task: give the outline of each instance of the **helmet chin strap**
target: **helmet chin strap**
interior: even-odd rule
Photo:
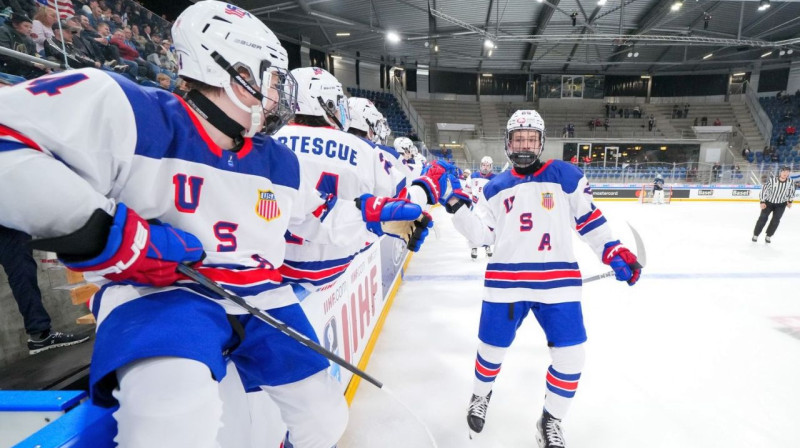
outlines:
[[[244,134],[245,129],[239,123],[232,119],[215,104],[203,94],[196,90],[190,90],[186,96],[186,101],[188,105],[214,127],[233,140],[235,144],[233,150],[235,151],[242,147],[243,141],[242,136],[249,136]]]
[[[236,95],[230,84],[223,87],[229,99],[240,109],[246,112],[250,113],[250,126],[245,132],[244,127],[242,136],[248,138],[254,136],[258,131],[260,127],[263,114],[262,108],[258,106],[253,106],[249,107],[242,103]]]

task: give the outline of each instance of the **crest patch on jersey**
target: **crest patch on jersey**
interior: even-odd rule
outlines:
[[[274,193],[270,190],[258,190],[258,199],[256,203],[255,210],[256,214],[269,222],[270,221],[280,217],[281,213]]]
[[[549,210],[553,209],[555,205],[554,201],[553,194],[549,192],[545,192],[547,193],[542,193],[542,205],[545,209]]]

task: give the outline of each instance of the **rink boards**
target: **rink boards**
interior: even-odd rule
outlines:
[[[671,201],[742,202],[755,202],[759,201],[762,186],[756,185],[724,185],[726,186],[695,184],[668,184],[664,187],[671,187],[672,191]],[[591,184],[595,201],[625,201],[634,202],[639,201],[643,184]],[[800,193],[796,192],[794,197],[800,200]]]

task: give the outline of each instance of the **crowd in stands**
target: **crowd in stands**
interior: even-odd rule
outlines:
[[[751,163],[767,163],[786,164],[791,166],[800,164],[800,137],[797,133],[797,128],[800,123],[800,89],[793,95],[787,95],[781,91],[774,97],[759,98],[760,103],[772,122],[773,130],[768,143],[762,151],[753,151],[748,148],[747,152],[743,151],[742,155]]]
[[[76,68],[93,67],[119,73],[138,83],[170,90],[180,90],[181,84],[177,79],[177,61],[169,34],[171,24],[163,17],[159,17],[133,0],[0,0],[0,46],[57,63],[63,67]],[[0,72],[29,79],[51,72],[45,65],[26,61],[6,56],[0,56]]]
[[[642,113],[641,109],[639,105],[620,105],[608,103],[604,104],[605,112],[605,118],[642,118]]]

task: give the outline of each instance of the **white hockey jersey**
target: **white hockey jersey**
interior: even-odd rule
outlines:
[[[495,245],[493,257],[485,272],[485,301],[507,303],[521,301],[552,303],[579,301],[581,297],[581,273],[572,248],[572,232],[577,231],[583,241],[589,244],[600,258],[606,243],[614,240],[605,218],[593,203],[592,192],[587,180],[577,168],[568,163],[560,161],[550,161],[534,174],[522,176],[512,169],[499,174],[483,188],[485,214],[481,216],[466,207],[461,207],[453,217],[456,229],[474,243],[481,245]]]
[[[465,180],[465,184],[463,188],[464,191],[472,196],[473,203],[478,203],[483,197],[483,189],[489,181],[496,177],[495,173],[491,173],[487,176],[482,175],[481,173],[476,171],[471,174],[469,178]]]
[[[301,125],[286,125],[275,134],[276,139],[295,152],[300,162],[303,177],[322,194],[335,194],[338,201],[352,201],[366,192],[377,196],[395,197],[405,187],[406,177],[396,170],[391,159],[373,144],[357,136],[329,127],[312,127]],[[285,279],[303,284],[311,289],[327,284],[343,273],[355,256],[378,238],[371,233],[368,237],[349,245],[321,244],[293,235],[287,235],[287,255],[281,271]]]
[[[204,265],[217,268],[204,273],[259,308],[268,309],[298,302],[289,285],[284,283],[278,269],[284,262],[286,231],[317,241],[346,245],[368,237],[359,212],[351,201],[341,201],[329,210],[315,189],[303,183],[297,158],[291,151],[266,135],[247,139],[239,152],[224,151],[210,139],[190,107],[178,97],[164,90],[142,88],[120,76],[93,69],[83,69],[35,79],[0,91],[0,224],[41,237],[68,235],[84,225],[98,207],[113,215],[117,203],[122,202],[146,219],[157,219],[198,236],[207,254]],[[91,305],[99,324],[117,306],[160,289],[111,284],[96,294]],[[201,292],[193,282],[186,281],[173,286]],[[220,302],[229,313],[242,314],[242,309]]]

